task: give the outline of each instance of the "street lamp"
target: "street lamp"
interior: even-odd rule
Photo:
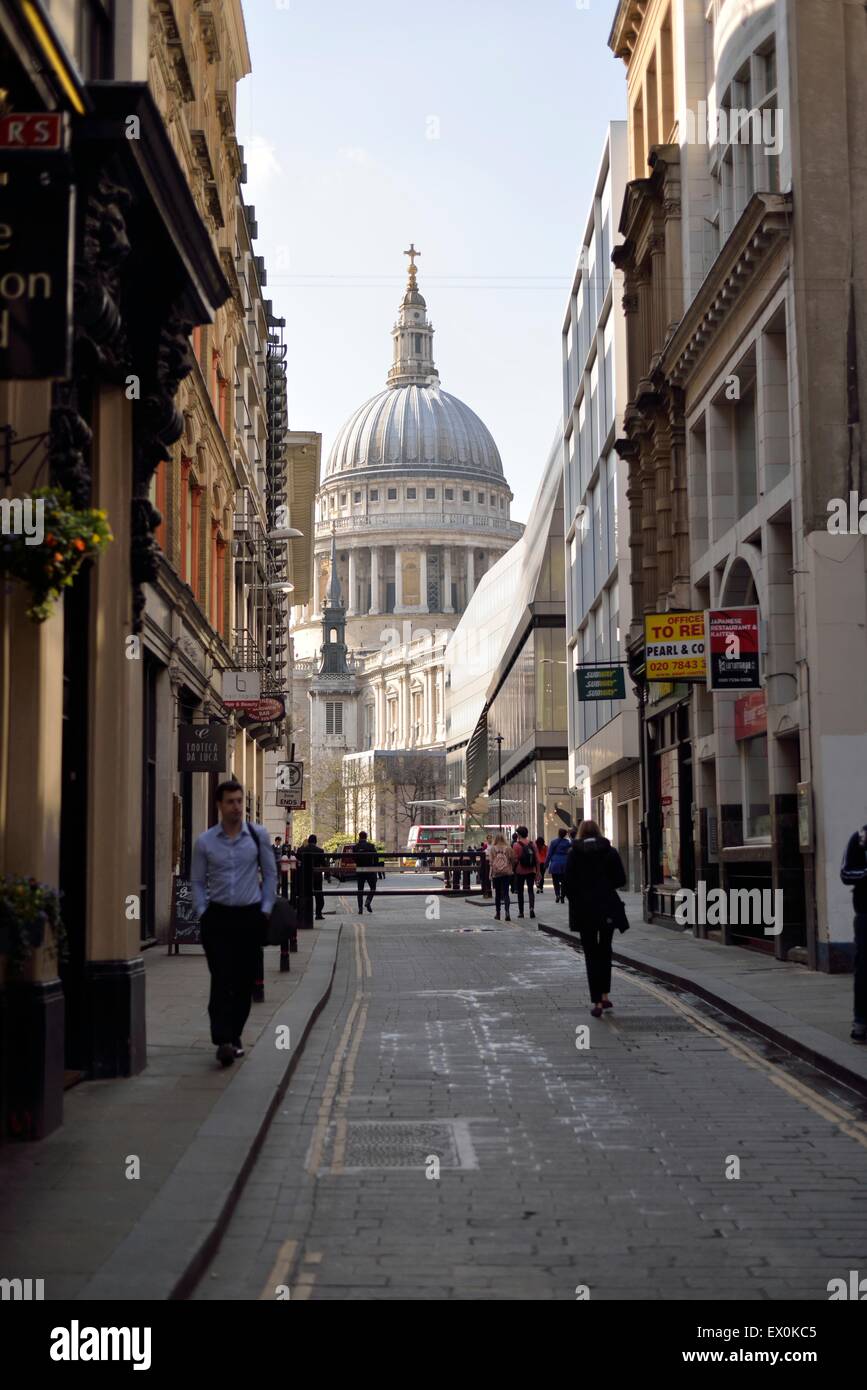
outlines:
[[[496,736],[498,764],[498,790],[499,812],[499,819],[500,833],[503,833],[502,781],[501,754],[503,735],[499,732]]]

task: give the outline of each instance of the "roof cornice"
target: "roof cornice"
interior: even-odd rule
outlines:
[[[617,58],[622,58],[628,66],[636,45],[645,16],[650,4],[650,0],[620,0],[608,39],[608,45]]]

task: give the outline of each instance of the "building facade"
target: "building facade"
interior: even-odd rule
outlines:
[[[563,327],[564,419],[564,498],[567,554],[566,621],[568,651],[569,784],[580,788],[584,814],[595,819],[621,854],[632,890],[640,889],[640,813],[637,704],[631,680],[624,679],[625,699],[580,700],[579,674],[625,661],[625,636],[631,621],[630,560],[626,525],[626,468],[615,451],[614,440],[620,435],[626,398],[626,332],[622,309],[622,275],[612,269],[611,256],[616,237],[615,224],[627,177],[627,123],[615,122],[608,126]]]
[[[416,251],[411,249],[408,281],[392,334],[395,349],[385,388],[354,413],[340,431],[331,450],[317,501],[313,592],[309,603],[293,610],[294,718],[306,759],[316,767],[315,814],[293,818],[299,834],[355,830],[355,806],[370,806],[370,825],[378,825],[389,849],[405,844],[408,827],[420,819],[432,822],[443,813],[412,804],[443,799],[446,698],[443,656],[449,638],[482,578],[523,532],[508,516],[512,499],[495,442],[483,423],[463,402],[441,390],[432,352],[433,328],[417,284]],[[346,650],[340,690],[322,704],[319,694],[333,616],[339,607]]]
[[[829,531],[831,499],[864,493],[864,447],[851,412],[865,372],[852,337],[839,329],[863,313],[863,279],[850,273],[863,253],[854,227],[864,194],[849,136],[864,104],[856,74],[866,46],[845,3],[671,3],[618,5],[610,46],[627,64],[630,164],[616,263],[624,270],[629,362],[629,399],[618,449],[628,464],[634,622],[629,643],[634,674],[642,690],[647,910],[669,915],[677,886],[780,889],[783,896],[783,930],[768,938],[759,924],[723,928],[721,938],[834,970],[851,960],[851,908],[838,876],[841,853],[853,828],[863,822],[863,792],[851,769],[864,764],[867,745],[862,692],[867,669],[864,536]],[[746,606],[760,609],[762,686],[753,696],[710,692],[699,683],[657,687],[643,680],[643,613]],[[822,209],[843,198],[853,217],[826,239]],[[819,134],[829,119],[843,133],[828,143]],[[851,84],[831,76],[851,71]]]

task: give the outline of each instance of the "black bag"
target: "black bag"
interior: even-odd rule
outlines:
[[[536,858],[529,842],[522,844],[519,859],[519,863],[522,868],[531,869],[536,866]]]
[[[626,932],[629,928],[630,924],[628,920],[624,903],[615,892],[612,896],[613,900],[609,911],[607,914],[606,920],[614,926],[621,934]]]
[[[288,900],[278,896],[275,902],[268,923],[265,945],[277,945],[284,948],[288,946],[290,935],[297,930],[298,922],[297,908]]]

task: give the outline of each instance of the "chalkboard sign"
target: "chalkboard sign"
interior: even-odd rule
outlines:
[[[179,953],[180,945],[201,945],[200,923],[196,913],[191,881],[180,876],[174,876],[171,927],[169,945],[169,953]]]

